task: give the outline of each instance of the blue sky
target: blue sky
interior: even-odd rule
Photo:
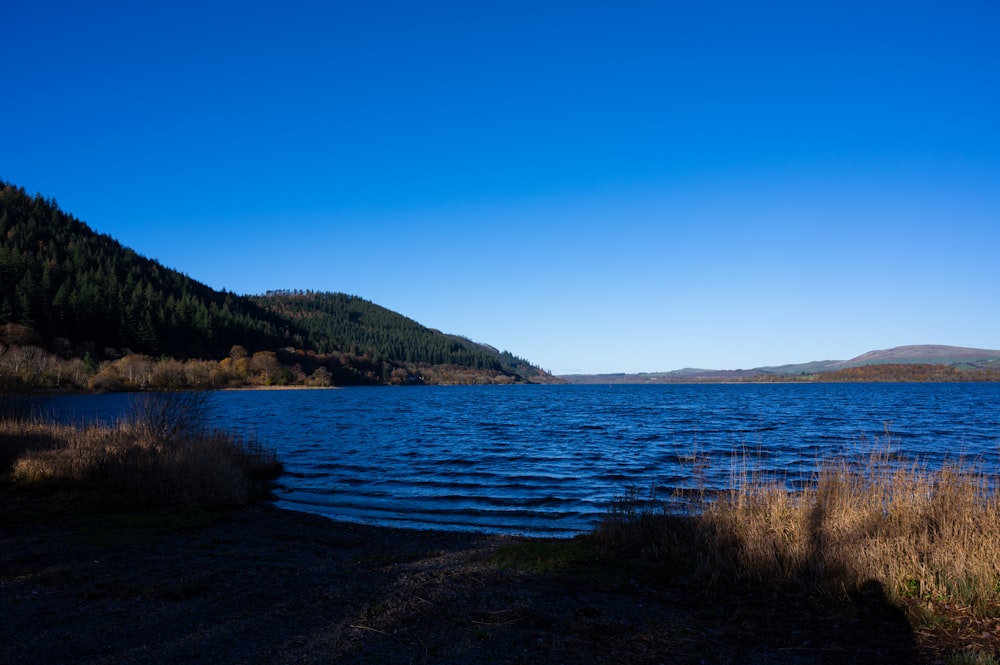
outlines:
[[[357,294],[430,326],[506,349],[554,372],[664,371],[683,367],[736,368],[852,357],[873,349],[924,343],[1000,348],[1000,5],[993,2],[577,2],[57,3],[40,0],[6,6],[0,56],[5,72],[0,178],[57,200],[62,208],[134,249],[212,286],[244,294],[289,287]]]

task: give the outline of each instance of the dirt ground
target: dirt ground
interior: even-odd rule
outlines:
[[[677,581],[615,568],[598,559],[578,559],[574,543],[467,533],[400,530],[334,522],[323,517],[282,510],[265,503],[200,522],[95,515],[81,520],[79,511],[47,512],[44,519],[7,501],[0,515],[0,663],[408,663],[936,663],[953,647],[931,630],[915,633],[903,612],[884,602],[876,589],[849,603],[827,608],[791,593],[701,592]],[[968,633],[988,650],[1000,625],[978,622]]]

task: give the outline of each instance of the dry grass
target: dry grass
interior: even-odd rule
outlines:
[[[236,506],[246,504],[258,490],[257,479],[280,470],[274,452],[225,432],[205,430],[199,426],[198,396],[166,393],[141,396],[134,403],[130,414],[116,424],[71,426],[47,422],[38,418],[8,418],[0,421],[0,470],[15,487],[51,489],[113,508],[155,508],[190,505],[211,506]]]
[[[665,507],[639,503],[635,491],[623,497],[597,528],[596,538],[611,547],[677,566],[704,585],[746,584],[785,585],[829,597],[857,596],[873,589],[883,590],[890,600],[919,599],[928,603],[948,603],[971,608],[980,615],[1000,611],[1000,502],[996,491],[998,479],[975,464],[959,461],[931,471],[919,465],[902,467],[887,454],[876,453],[858,462],[827,462],[804,490],[790,493],[782,484],[755,478],[745,472],[737,474],[731,491],[712,500],[703,497],[687,515],[670,514]]]

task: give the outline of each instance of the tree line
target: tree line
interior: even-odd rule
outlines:
[[[254,303],[294,323],[296,328],[304,333],[319,353],[342,352],[355,355],[366,355],[376,361],[386,360],[433,365],[454,365],[483,370],[528,375],[541,374],[528,361],[458,336],[445,334],[428,328],[404,316],[358,297],[339,293],[281,290],[250,298]]]
[[[1000,366],[989,368],[960,368],[949,365],[922,363],[913,363],[909,364],[877,364],[846,368],[817,375],[817,380],[832,382],[958,382],[981,381],[1000,381]]]
[[[75,356],[113,357],[127,351],[180,358],[223,357],[235,343],[261,349],[287,345],[290,332],[278,317],[233,294],[217,291],[120,245],[112,237],[94,232],[84,223],[62,212],[55,201],[27,195],[24,190],[0,182],[0,323],[18,323],[33,332],[40,345]]]
[[[430,376],[451,375],[457,380],[491,380],[502,375],[516,381],[549,379],[545,373],[514,355],[424,327],[401,315],[352,295],[306,291],[273,291],[261,296],[243,296],[213,289],[141,255],[63,212],[55,201],[0,181],[0,329],[0,347],[36,348],[55,361],[89,360],[88,368],[137,356],[182,362],[213,361],[221,366],[236,346],[251,354],[271,353],[286,365],[282,380],[300,381],[294,365],[326,368],[335,383],[420,383]],[[430,368],[439,365],[460,370],[435,371]],[[302,353],[307,363],[296,363],[295,353]]]
[[[259,351],[252,353],[238,344],[222,360],[157,358],[142,354],[130,353],[115,359],[96,360],[89,354],[79,357],[62,357],[33,345],[13,345],[0,342],[0,394],[46,391],[68,391],[83,390],[99,392],[238,388],[251,387],[318,387],[364,385],[432,385],[509,384],[521,381],[520,377],[497,370],[486,371],[454,364],[380,363],[339,353],[323,354],[288,347],[274,351]],[[0,325],[0,339],[4,331],[17,324]]]

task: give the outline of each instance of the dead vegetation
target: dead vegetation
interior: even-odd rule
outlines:
[[[903,614],[916,632],[969,647],[977,654],[991,654],[999,643],[995,628],[1000,612],[1000,500],[997,477],[973,461],[959,459],[932,470],[919,463],[904,464],[888,452],[891,432],[870,456],[824,463],[809,485],[793,492],[780,482],[748,473],[744,464],[728,493],[697,497],[691,510],[681,515],[669,511],[664,503],[642,499],[636,490],[622,495],[599,526],[594,537],[604,547],[673,571],[690,583],[715,593],[734,588],[784,589],[816,599],[816,603],[852,603]],[[965,643],[957,637],[964,632],[971,636]]]
[[[281,470],[274,451],[230,433],[203,428],[204,397],[202,393],[143,393],[134,397],[130,414],[113,424],[62,425],[24,414],[12,415],[0,420],[0,471],[15,490],[54,493],[112,508],[144,509],[196,505],[209,507],[246,505],[260,489],[258,481]]]

